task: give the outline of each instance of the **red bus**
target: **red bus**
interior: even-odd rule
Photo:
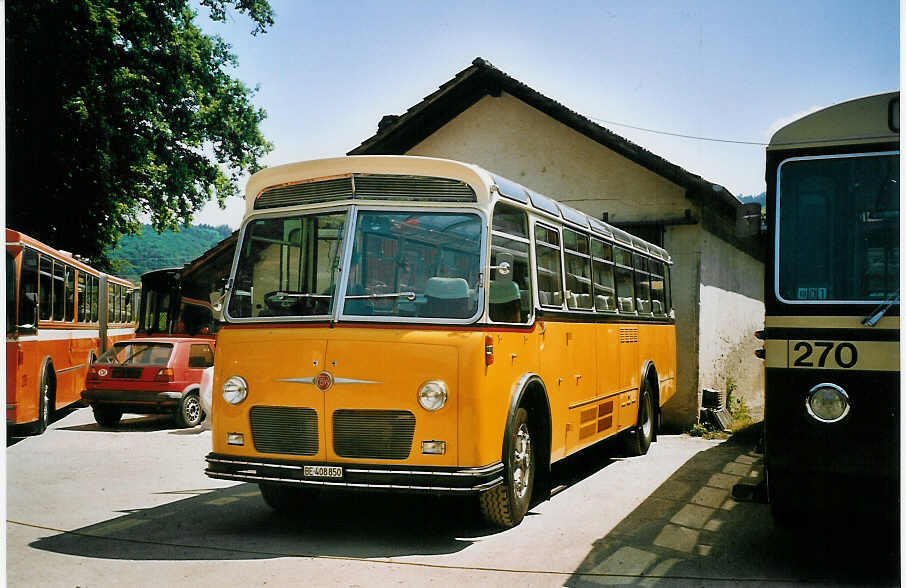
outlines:
[[[76,259],[71,253],[56,250],[15,230],[7,229],[6,234],[7,416],[7,428],[41,434],[45,430],[54,411],[79,402],[89,364],[113,342],[135,336],[137,287],[126,280],[105,274]]]

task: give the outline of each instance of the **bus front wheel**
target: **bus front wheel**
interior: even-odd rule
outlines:
[[[54,404],[55,382],[55,378],[53,364],[48,361],[44,365],[42,372],[38,401],[38,417],[35,426],[35,432],[40,435],[45,431],[50,422]]]
[[[497,526],[507,528],[515,526],[521,522],[529,508],[535,476],[535,455],[532,445],[532,429],[529,422],[527,410],[520,408],[516,412],[511,433],[506,441],[504,468],[504,483],[483,493],[479,497],[482,514],[487,521]]]
[[[306,489],[278,484],[262,483],[258,483],[259,489],[266,504],[275,511],[283,513],[292,513],[300,510],[306,500],[315,497],[314,491]]]

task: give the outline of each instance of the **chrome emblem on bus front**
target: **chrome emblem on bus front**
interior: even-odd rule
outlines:
[[[331,374],[326,371],[321,371],[314,379],[314,383],[317,388],[322,391],[326,391],[330,389],[333,383],[333,378]]]

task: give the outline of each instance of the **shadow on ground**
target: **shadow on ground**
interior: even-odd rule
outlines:
[[[747,496],[749,500],[736,502],[731,494],[735,484],[758,485],[764,473],[760,454],[755,450],[761,432],[760,423],[737,434],[724,443],[694,456],[605,537],[599,539],[566,585],[575,588],[609,585],[675,586],[786,585],[805,583],[820,585],[885,586],[899,585],[899,555],[898,522],[858,515],[847,520],[835,517],[827,523],[811,522],[796,528],[775,526],[768,504],[758,500],[759,492],[735,492],[736,496]]]
[[[178,491],[167,494],[190,496],[158,507],[124,512],[123,516],[35,541],[29,545],[33,548],[82,557],[128,560],[240,560],[291,557],[381,558],[405,556],[449,554],[459,552],[481,538],[498,533],[480,518],[476,499],[407,495],[333,493],[321,495],[309,505],[303,505],[295,516],[275,513],[264,503],[256,484],[240,484],[223,489]],[[583,480],[613,463],[613,445],[606,445],[580,453],[559,464],[553,473],[553,484],[561,490]]]
[[[67,431],[94,432],[140,433],[178,428],[172,415],[146,415],[142,416],[134,415],[124,415],[121,421],[116,426],[102,426],[96,423],[92,423],[65,427],[61,427],[57,430]]]

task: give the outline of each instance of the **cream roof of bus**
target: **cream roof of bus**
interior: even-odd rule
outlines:
[[[866,144],[899,141],[899,132],[891,129],[891,117],[895,116],[896,129],[899,125],[899,92],[889,92],[848,101],[828,107],[805,116],[779,129],[771,139],[768,150],[829,146],[844,144]],[[891,105],[896,99],[896,106]]]
[[[471,185],[476,192],[479,205],[490,205],[487,196],[493,190],[542,214],[559,218],[565,223],[581,227],[594,235],[614,240],[619,244],[651,255],[668,263],[673,263],[667,251],[584,213],[475,165],[447,159],[412,156],[386,155],[368,156],[352,156],[306,161],[267,168],[251,176],[246,187],[247,214],[254,212],[255,200],[269,189],[287,185],[315,180],[324,180],[351,174],[400,174],[457,179]]]

